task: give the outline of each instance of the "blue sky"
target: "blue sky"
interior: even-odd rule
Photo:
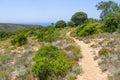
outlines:
[[[20,23],[24,22],[22,23],[37,22],[55,22],[59,20],[62,20],[69,21],[71,17],[75,12],[82,11],[87,13],[88,15],[88,17],[99,18],[100,11],[97,11],[95,7],[96,4],[102,0],[100,0],[0,0],[0,23],[4,22],[9,23]],[[120,2],[119,0],[114,0],[112,1],[119,2]],[[107,1],[105,0],[103,0],[103,1]]]

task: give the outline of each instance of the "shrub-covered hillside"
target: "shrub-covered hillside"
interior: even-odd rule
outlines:
[[[35,27],[40,27],[37,25],[30,25],[18,24],[14,24],[4,23],[0,23],[0,30],[11,31],[11,30],[15,30],[20,28],[24,28]]]
[[[50,79],[57,80],[68,80],[72,78],[74,80],[78,74],[82,72],[82,68],[77,63],[78,59],[83,57],[82,56],[80,50],[74,42],[69,36],[66,36],[66,35],[68,28],[61,29],[59,28],[55,28],[51,26],[46,27],[32,28],[13,30],[15,31],[6,32],[6,33],[5,37],[1,37],[0,46],[0,70],[0,80],[33,80],[37,79],[44,80],[52,80]]]
[[[58,20],[55,24],[53,23],[52,22],[50,26],[43,26],[45,27],[39,26],[29,25],[7,24],[0,24],[0,80],[82,80],[80,79],[87,80],[95,80],[94,76],[92,72],[98,76],[100,75],[100,77],[104,75],[105,74],[108,79],[109,80],[120,80],[120,4],[116,3],[113,1],[101,1],[96,5],[96,9],[101,11],[100,15],[100,19],[89,18],[87,14],[87,13],[80,11],[77,12],[72,15],[70,20],[67,22],[63,20]],[[84,53],[84,55],[81,54]],[[98,69],[93,69],[96,68]],[[102,79],[101,77],[100,80]]]

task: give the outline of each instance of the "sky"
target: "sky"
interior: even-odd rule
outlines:
[[[0,23],[28,23],[32,22],[30,23],[37,22],[55,22],[59,20],[65,20],[66,22],[70,20],[72,15],[76,12],[83,11],[81,12],[85,12],[87,13],[89,18],[90,18],[90,17],[99,19],[100,11],[97,11],[95,5],[102,0],[0,0]],[[120,1],[118,0],[112,0],[118,3],[120,3]],[[104,0],[102,1],[106,1],[108,0]]]

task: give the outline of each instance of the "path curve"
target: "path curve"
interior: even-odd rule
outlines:
[[[90,45],[85,44],[83,41],[80,41],[76,39],[75,38],[70,36],[70,32],[68,32],[67,35],[68,37],[69,35],[75,42],[76,43],[80,46],[83,57],[81,60],[80,59],[78,63],[80,63],[78,64],[82,66],[83,72],[81,75],[78,75],[76,80],[108,80],[107,77],[107,73],[103,73],[100,69],[98,65],[97,61],[95,61],[93,57],[94,57],[93,52],[94,51],[96,51],[88,46]]]

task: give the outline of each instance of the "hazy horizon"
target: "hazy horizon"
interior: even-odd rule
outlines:
[[[36,25],[47,26],[51,25],[51,22],[0,22],[0,24],[17,24],[30,25]]]

